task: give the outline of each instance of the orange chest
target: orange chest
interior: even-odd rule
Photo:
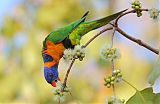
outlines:
[[[45,64],[44,62],[45,66],[49,67],[53,66],[53,65],[58,63],[61,58],[62,58],[64,50],[65,49],[63,44],[61,43],[59,43],[55,44],[50,41],[47,41],[46,43],[46,47],[45,48],[42,52],[42,54],[46,54],[50,55],[53,59],[53,61],[49,62],[45,62]]]

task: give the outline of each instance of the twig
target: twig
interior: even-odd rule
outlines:
[[[58,100],[58,104],[60,104],[61,103],[60,98],[59,96]]]
[[[111,38],[111,47],[113,47],[114,39],[115,32],[115,28],[113,26],[113,32]],[[112,76],[115,68],[114,67],[114,60],[113,59],[111,60],[112,66]],[[112,86],[113,90],[113,95],[116,96],[114,83]]]
[[[111,47],[113,47],[113,43],[115,32],[116,31],[114,27],[113,29],[113,33],[111,37]]]
[[[113,90],[113,95],[116,96],[115,89],[114,83],[112,86]],[[114,66],[114,60],[112,60],[112,74],[113,76]]]
[[[75,61],[75,58],[74,58],[71,63],[69,67],[65,76],[65,77],[62,87],[61,91],[63,92],[66,86],[68,76],[73,65]]]
[[[151,51],[158,55],[159,53],[158,49],[156,49],[150,46],[146,43],[139,39],[135,38],[130,35],[129,35],[122,30],[118,27],[115,27],[116,31],[117,31],[122,35],[132,41],[140,45],[141,46],[142,46]]]

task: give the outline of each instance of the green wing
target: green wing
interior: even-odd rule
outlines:
[[[101,27],[107,24],[111,21],[115,19],[120,15],[127,10],[129,9],[125,9],[125,10],[119,12],[108,16],[97,20],[89,21],[81,23],[76,29],[75,28],[73,32],[72,30],[72,32],[69,36],[69,38],[71,41],[72,45],[76,45],[80,43],[81,37],[87,33],[93,30]]]
[[[67,36],[68,38],[68,35],[82,23],[85,21],[86,17],[89,12],[87,11],[82,17],[81,19],[74,22],[62,28],[60,28],[50,33],[45,39],[43,43],[43,46],[45,46],[46,41],[49,40],[53,42],[54,43],[62,42]]]

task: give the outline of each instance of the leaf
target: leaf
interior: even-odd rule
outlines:
[[[149,78],[148,82],[152,85],[154,84],[156,80],[160,75],[160,54],[158,58],[158,59],[154,67],[149,76]]]
[[[147,88],[141,91],[138,91],[137,89],[136,93],[125,103],[128,104],[160,104],[160,93],[156,94],[154,94],[152,88]]]

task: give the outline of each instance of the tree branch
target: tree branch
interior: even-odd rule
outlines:
[[[122,35],[132,41],[140,45],[141,46],[142,46],[147,49],[155,53],[155,54],[159,54],[159,53],[158,49],[156,49],[150,46],[146,43],[139,39],[135,38],[130,35],[129,35],[122,30],[118,27],[115,27],[116,31],[117,31]]]
[[[156,49],[150,46],[146,43],[139,39],[135,38],[130,35],[129,35],[123,31],[123,30],[118,27],[118,23],[119,19],[128,14],[132,13],[136,13],[136,11],[135,10],[131,10],[131,11],[126,12],[122,14],[116,19],[114,24],[110,24],[114,27],[115,27],[116,31],[117,31],[122,35],[132,41],[135,42],[141,46],[142,46],[151,51],[155,53],[155,54],[159,54],[159,53],[158,49]],[[148,9],[139,9],[142,11],[148,11]]]
[[[66,86],[67,80],[72,67],[75,61],[75,58],[74,58],[71,63],[66,73],[64,81],[62,87],[61,91],[63,92]]]

